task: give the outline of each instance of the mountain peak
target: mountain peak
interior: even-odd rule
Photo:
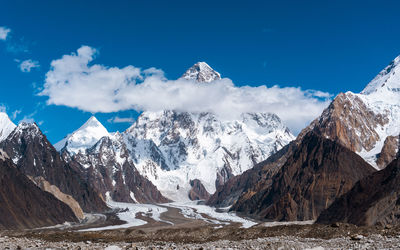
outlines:
[[[16,125],[11,121],[6,113],[2,112],[0,112],[0,141],[1,141],[5,140],[8,136],[16,127]]]
[[[369,95],[379,93],[400,93],[400,56],[398,56],[373,79],[365,88],[360,94]]]
[[[189,80],[195,80],[198,82],[208,82],[206,83],[216,80],[221,79],[221,75],[216,71],[209,66],[206,62],[197,62],[184,73],[181,78],[183,78]]]
[[[67,149],[69,153],[75,154],[81,151],[83,151],[91,147],[97,143],[102,137],[110,135],[106,128],[99,122],[95,116],[91,116],[82,126],[69,135],[59,142],[54,145],[57,150],[59,151],[63,149]]]
[[[78,130],[86,129],[86,128],[90,127],[94,128],[93,127],[103,128],[107,131],[105,128],[98,120],[93,114]]]

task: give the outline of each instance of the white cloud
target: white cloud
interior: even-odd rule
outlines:
[[[38,61],[34,61],[30,59],[22,61],[19,65],[19,67],[22,72],[31,72],[31,69],[40,67],[40,65]],[[20,61],[16,59],[15,61],[17,62],[21,62]]]
[[[122,118],[117,116],[115,117],[113,117],[107,120],[110,123],[133,123],[135,120],[131,117]]]
[[[50,97],[47,101],[47,105],[63,105],[94,113],[99,112],[107,113],[132,109],[139,111],[156,111],[168,109],[196,112],[208,111],[213,112],[224,118],[233,118],[244,112],[271,112],[279,115],[292,131],[296,133],[308,124],[312,119],[316,118],[329,103],[331,95],[320,91],[306,90],[296,87],[286,87],[282,88],[277,85],[270,87],[264,85],[256,87],[248,86],[236,87],[231,80],[226,78],[206,84],[199,84],[195,82],[182,79],[174,80],[166,80],[163,71],[152,68],[145,71],[133,66],[127,66],[123,68],[112,67],[96,64],[90,64],[98,53],[94,48],[83,46],[75,53],[65,55],[60,59],[52,61],[51,68],[47,73],[43,89],[38,95]]]
[[[8,35],[11,31],[10,29],[3,26],[1,27],[0,28],[0,40],[4,40],[2,41],[6,40]]]
[[[5,113],[7,112],[7,109],[5,105],[4,104],[0,104],[0,112]]]
[[[16,117],[23,111],[19,110],[14,110],[16,111],[12,112],[12,116],[11,114],[12,120],[16,119]]]

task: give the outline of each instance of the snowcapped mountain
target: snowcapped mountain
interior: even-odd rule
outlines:
[[[198,179],[209,193],[214,193],[217,187],[227,181],[230,177],[240,174],[266,158],[280,149],[294,138],[276,115],[270,114],[243,114],[241,120],[231,121],[224,121],[210,113],[192,113],[169,111],[144,112],[132,126],[126,131],[128,150],[139,172],[153,182],[164,195],[173,200],[181,200],[188,199],[188,193],[191,189],[190,180]]]
[[[112,197],[121,200],[123,195],[132,192],[134,197],[130,201],[138,200],[139,190],[135,190],[132,186],[128,191],[121,191],[120,181],[126,186],[125,178],[128,173],[137,170],[140,175],[151,181],[164,196],[172,200],[189,200],[189,193],[196,193],[194,189],[201,190],[202,196],[207,196],[206,191],[213,194],[217,187],[223,184],[232,176],[240,174],[268,157],[290,142],[294,137],[287,128],[276,115],[268,113],[250,113],[242,114],[240,119],[227,121],[211,113],[192,113],[167,110],[156,112],[143,112],[132,126],[122,133],[111,134],[93,117],[79,129],[56,145],[59,150],[65,149],[72,158],[86,168],[91,170],[96,178],[109,178],[93,173],[98,172],[104,173],[108,171],[111,184],[100,184],[108,188],[100,188],[103,192],[112,191],[121,193]],[[208,82],[219,79],[221,75],[205,63],[199,62],[192,67],[181,77],[190,80],[195,80],[199,82]],[[107,166],[107,171],[99,169],[99,166]],[[124,164],[130,167],[123,170]],[[121,178],[115,177],[121,172]]]
[[[183,78],[189,80],[194,80],[198,82],[204,82],[208,83],[214,80],[222,79],[221,78],[220,74],[210,67],[207,63],[203,62],[199,62],[195,64],[184,73],[181,78]]]
[[[76,154],[68,155],[68,149],[63,153],[64,158],[71,162],[75,162],[84,167],[83,171],[87,177],[88,182],[99,192],[105,197],[109,195],[114,201],[122,202],[147,203],[162,203],[168,201],[149,180],[142,176],[135,167],[127,150],[127,145],[125,141],[125,135],[117,132],[103,137],[94,145],[86,150],[83,154],[82,150]]]
[[[11,121],[6,113],[2,112],[0,112],[0,141],[1,141],[5,140],[8,136],[16,127],[16,125]]]
[[[91,147],[98,142],[101,138],[105,136],[110,136],[106,128],[93,116],[89,120],[78,129],[71,134],[67,136],[62,140],[53,146],[59,151],[63,151],[61,150],[66,149],[71,153],[76,154],[80,152],[84,152],[86,149]]]
[[[325,109],[320,117],[313,121],[313,123],[300,134],[304,134],[310,130],[315,130],[331,139],[337,140],[350,149],[358,154],[374,167],[378,169],[382,169],[394,159],[399,150],[400,120],[400,56],[393,61],[372,80],[361,93],[357,94],[350,92],[342,93],[338,95],[327,109]]]

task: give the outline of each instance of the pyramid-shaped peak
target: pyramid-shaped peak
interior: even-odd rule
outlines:
[[[75,154],[81,151],[81,152],[91,147],[104,136],[108,136],[110,135],[106,128],[98,121],[96,117],[91,116],[80,128],[76,130],[71,134],[66,137],[62,140],[54,145],[57,150],[60,151],[65,148],[71,153]]]
[[[216,80],[221,79],[221,75],[216,71],[209,66],[206,62],[198,62],[188,69],[182,76],[182,78],[189,80],[195,80],[198,82],[210,82]]]
[[[83,129],[89,127],[98,127],[102,128],[101,127],[105,129],[106,130],[104,127],[98,120],[95,116],[91,116],[78,130]]]
[[[398,56],[373,79],[365,88],[361,93],[362,94],[367,95],[379,93],[400,93],[400,56]]]

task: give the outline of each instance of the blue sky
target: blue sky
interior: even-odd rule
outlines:
[[[164,70],[164,77],[172,80],[179,78],[185,70],[198,61],[205,61],[216,70],[233,81],[236,86],[261,86],[299,87],[303,90],[311,89],[333,94],[346,91],[359,92],[381,70],[400,53],[398,15],[400,2],[395,1],[211,1],[1,1],[2,11],[0,26],[10,29],[6,39],[0,42],[0,83],[2,87],[0,101],[16,124],[23,119],[34,119],[53,143],[80,126],[92,114],[84,109],[73,108],[66,105],[46,105],[49,96],[37,96],[43,87],[52,61],[75,52],[84,44],[97,50],[93,64],[122,68],[129,65],[144,69],[152,67]],[[106,121],[113,117],[136,118],[138,113],[131,109],[112,113],[96,113],[96,117],[111,131],[126,129],[130,123],[114,123]],[[26,72],[21,72],[20,63],[29,59],[41,65]]]

